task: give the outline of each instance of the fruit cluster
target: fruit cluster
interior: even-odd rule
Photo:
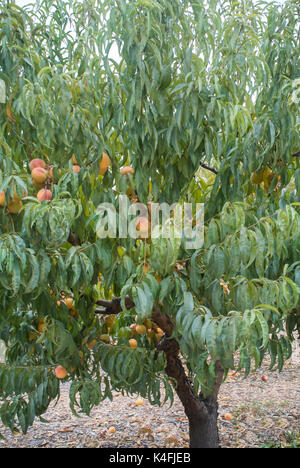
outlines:
[[[48,201],[52,200],[52,193],[49,189],[50,183],[54,181],[53,166],[48,166],[44,160],[38,158],[31,161],[29,165],[31,172],[32,181],[34,186],[35,187],[40,189],[37,195],[37,197],[40,202]]]

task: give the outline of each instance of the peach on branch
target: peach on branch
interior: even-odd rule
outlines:
[[[74,309],[75,305],[75,303],[72,297],[68,297],[65,302],[66,305],[69,310],[70,310]]]
[[[4,191],[0,191],[0,206],[5,206],[5,193]]]
[[[43,189],[38,192],[37,197],[40,202],[48,201],[52,200],[52,193],[51,191],[46,189]]]
[[[18,214],[21,209],[23,205],[22,201],[20,200],[11,199],[7,207],[8,212],[12,214]]]
[[[29,164],[30,170],[32,171],[36,168],[41,168],[45,169],[46,167],[46,163],[42,159],[36,158],[38,159],[33,159]]]
[[[80,171],[81,167],[78,165],[73,165],[73,171],[78,174]]]
[[[137,340],[133,339],[131,339],[130,338],[129,343],[131,349],[135,349],[138,347],[138,343]]]
[[[48,176],[48,172],[43,168],[39,167],[37,167],[33,169],[31,174],[32,178],[33,181],[38,184],[42,184],[46,182]]]
[[[121,171],[121,175],[135,174],[134,173],[134,171],[132,167],[130,166],[126,166],[122,168]]]
[[[56,377],[59,379],[64,379],[68,374],[67,370],[63,367],[62,366],[58,366],[55,370]]]
[[[137,325],[135,329],[138,335],[139,334],[141,335],[146,333],[147,329],[145,325]]]
[[[100,162],[99,161],[100,175],[104,175],[106,172],[108,168],[111,163],[111,160],[109,156],[104,152],[102,154],[102,158]]]
[[[73,165],[77,165],[78,163],[78,162],[76,158],[75,154],[73,154],[71,160]]]

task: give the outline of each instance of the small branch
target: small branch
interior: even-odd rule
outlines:
[[[216,176],[218,173],[219,172],[215,169],[209,166],[204,163],[200,162],[200,166],[205,169],[215,174]]]
[[[300,151],[297,152],[293,154],[292,153],[292,157],[300,157]]]
[[[121,303],[121,299],[122,298],[119,297],[115,298],[110,301],[102,299],[98,300],[96,304],[102,307],[104,307],[104,309],[95,309],[95,313],[100,314],[112,315],[113,314],[118,314],[123,311],[122,310]],[[125,299],[125,305],[127,309],[129,309],[133,308],[135,304],[134,304],[132,300],[127,296]]]

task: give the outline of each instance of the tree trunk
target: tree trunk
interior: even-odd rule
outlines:
[[[220,361],[215,361],[215,367],[216,379],[214,385],[213,393],[205,399],[201,394],[199,398],[194,392],[193,389],[180,358],[180,347],[177,341],[171,337],[173,332],[173,324],[171,319],[166,314],[162,314],[160,308],[154,305],[152,313],[152,319],[156,323],[164,330],[165,335],[157,345],[157,350],[165,353],[167,361],[166,372],[168,376],[176,381],[176,391],[179,398],[183,405],[184,409],[189,421],[190,448],[219,448],[219,441],[217,420],[218,416],[218,393],[223,379],[224,371]],[[122,310],[120,298],[116,298],[111,301],[98,300],[97,304],[105,308],[104,310],[100,309],[96,309],[96,313],[117,314]],[[133,308],[134,302],[128,297],[126,297],[126,308]]]
[[[203,415],[203,411],[200,410],[197,414],[188,415],[189,423],[190,447],[193,448],[219,448],[219,440],[217,420],[218,416],[218,406],[217,401],[213,402],[213,401],[202,400],[208,410]]]
[[[176,392],[184,407],[184,409],[189,421],[190,445],[191,448],[219,448],[219,442],[217,421],[218,415],[218,393],[223,379],[224,371],[219,360],[215,364],[216,378],[212,394],[205,399],[202,394],[198,397],[194,392],[191,384],[179,356],[180,349],[178,342],[174,339],[169,339],[165,337],[158,343],[157,348],[164,351],[167,359],[166,374],[177,381]]]

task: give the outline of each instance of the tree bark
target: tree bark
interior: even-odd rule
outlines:
[[[206,408],[206,412],[199,411],[196,413],[188,416],[189,424],[190,448],[220,448],[219,441],[218,426],[217,422],[218,418],[218,405],[217,401],[202,400]]]

